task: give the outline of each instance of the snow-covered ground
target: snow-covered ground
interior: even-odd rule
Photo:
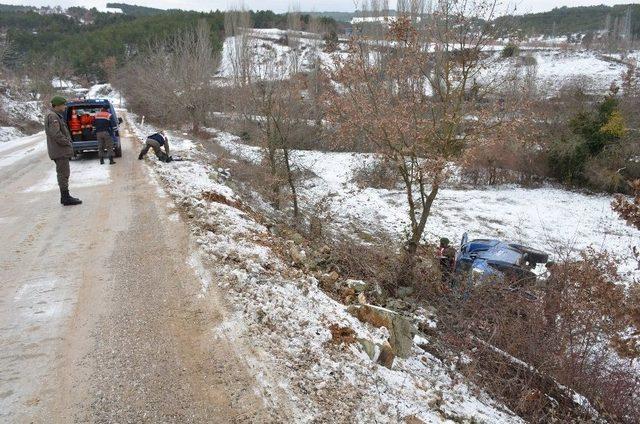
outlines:
[[[537,61],[536,72],[538,79],[538,86],[541,92],[551,95],[555,94],[562,86],[572,81],[583,81],[589,90],[598,93],[605,93],[615,80],[620,85],[621,75],[627,69],[626,65],[610,59],[594,51],[573,47],[564,49],[556,46],[551,42],[546,46],[521,46],[521,56],[530,55]],[[324,43],[316,34],[301,32],[293,32],[298,36],[299,46],[296,51],[279,43],[289,32],[277,29],[253,29],[245,35],[250,53],[250,57],[254,64],[253,74],[266,79],[282,79],[291,75],[292,69],[309,70],[316,57],[325,68],[333,68],[333,56],[323,51]],[[223,78],[232,78],[234,73],[234,65],[237,61],[237,46],[242,36],[227,38],[224,43],[220,66],[217,76]],[[483,74],[504,75],[515,65],[516,60],[496,61],[502,49],[503,45],[487,46],[487,51],[495,51],[488,62],[491,69],[483,70]],[[631,59],[637,58],[640,53],[632,52],[627,56]],[[334,54],[343,55],[343,50]]]
[[[552,253],[557,260],[572,256],[589,246],[608,251],[621,261],[620,271],[630,280],[640,280],[640,271],[633,256],[632,246],[639,244],[640,232],[625,223],[611,209],[612,197],[607,195],[592,195],[549,186],[531,189],[514,186],[502,186],[488,189],[465,189],[450,187],[440,190],[426,228],[425,240],[433,242],[444,236],[458,241],[465,231],[473,238],[490,237],[526,244]],[[384,231],[398,238],[406,234],[409,227],[405,194],[402,190],[392,190],[368,188],[362,190],[352,181],[355,170],[374,160],[371,154],[335,153],[312,151],[295,151],[292,156],[297,167],[312,171],[318,178],[302,183],[301,195],[311,203],[324,199],[329,202],[334,224],[339,230],[355,233]],[[217,136],[218,142],[233,153],[258,164],[262,154],[259,148],[242,144],[238,138],[225,132]]]
[[[46,154],[46,143],[33,143],[43,138],[43,133],[34,134],[34,135],[13,139],[0,145],[0,167],[6,167],[18,162],[28,156],[35,154]]]
[[[198,247],[191,262],[203,279],[203,297],[211,290],[226,294],[231,309],[225,322],[212,332],[237,340],[250,341],[256,353],[256,358],[246,358],[254,366],[263,390],[270,393],[284,392],[296,422],[404,422],[411,415],[426,422],[521,422],[515,416],[436,358],[414,345],[411,358],[406,359],[397,358],[391,370],[373,362],[357,343],[337,346],[331,344],[330,325],[335,324],[353,329],[357,337],[381,344],[388,336],[387,331],[363,324],[346,311],[346,307],[327,296],[319,287],[316,279],[291,266],[271,249],[277,242],[266,228],[252,219],[250,215],[234,205],[237,197],[232,190],[221,182],[220,175],[210,161],[215,159],[200,150],[180,133],[170,133],[172,150],[189,160],[164,164],[151,157],[147,160],[154,175],[160,178],[173,200],[190,220],[194,239]],[[128,119],[135,134],[142,139],[155,128],[135,124],[135,116],[130,114]],[[208,196],[212,193],[219,197],[217,201]]]
[[[575,80],[583,80],[592,91],[602,93],[606,92],[614,81],[620,85],[622,73],[626,71],[627,67],[620,63],[605,60],[602,56],[592,51],[578,51],[544,50],[531,53],[537,63],[537,75],[539,79],[539,86],[542,91],[552,94],[568,82]]]
[[[10,93],[8,94],[0,94],[0,108],[2,113],[6,115],[10,123],[18,123],[22,124],[30,122],[42,122],[43,116],[41,108],[41,104],[39,101],[16,98]],[[8,141],[23,135],[16,127],[0,127],[0,142]]]
[[[87,91],[86,96],[89,99],[97,99],[95,98],[108,99],[112,103],[114,107],[118,108],[122,108],[126,106],[125,101],[118,91],[113,88],[110,84],[95,84]]]
[[[17,129],[18,128],[7,126],[0,126],[0,143],[8,142],[8,141],[23,137],[25,135]]]
[[[235,36],[226,38],[223,47],[220,65],[217,76],[223,78],[232,78],[241,59],[239,58],[240,46],[247,45],[252,63],[252,74],[261,78],[274,80],[287,78],[297,70],[301,72],[308,71],[317,59],[326,67],[332,66],[333,62],[332,55],[323,51],[324,43],[318,35],[304,32],[293,32],[276,29],[253,29],[244,35]],[[285,36],[297,41],[297,43],[286,45],[281,43]]]

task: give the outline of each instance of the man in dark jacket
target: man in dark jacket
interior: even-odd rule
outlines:
[[[154,151],[159,160],[167,163],[172,161],[170,154],[169,142],[167,137],[165,131],[162,131],[151,135],[147,137],[146,142],[144,147],[140,153],[138,159],[142,160],[145,156],[150,148],[153,148]],[[161,147],[164,147],[165,152],[161,152]]]
[[[117,125],[113,116],[108,110],[107,108],[102,108],[95,116],[94,126],[96,131],[96,137],[98,141],[98,149],[100,164],[104,164],[105,149],[111,165],[115,164],[114,158],[114,145],[113,141],[114,133],[113,128]]]
[[[455,262],[456,252],[455,248],[450,246],[450,241],[447,237],[440,238],[440,246],[438,250],[438,257],[442,274],[442,281],[447,283],[451,282],[455,267]]]
[[[64,118],[64,113],[66,109],[66,99],[60,96],[55,96],[51,101],[52,108],[46,115],[44,123],[47,142],[48,155],[55,163],[58,183],[61,195],[61,204],[66,206],[81,204],[81,200],[70,196],[68,184],[70,173],[70,158],[74,156],[71,135]]]

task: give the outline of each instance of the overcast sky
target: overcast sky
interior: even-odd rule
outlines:
[[[251,9],[269,9],[280,12],[285,11],[293,4],[298,5],[301,11],[351,11],[355,9],[353,0],[244,0],[245,7]],[[185,0],[113,0],[111,1],[160,8],[174,8],[196,10],[204,10],[227,9],[231,5],[238,4],[238,1],[230,0],[201,0],[197,2]],[[604,4],[609,5],[635,3],[632,0],[516,0],[518,13],[536,12],[550,10],[555,7],[564,6],[579,6]],[[60,5],[64,7],[76,6],[104,8],[107,1],[95,0],[0,0],[0,3],[8,4],[41,6],[46,5]],[[392,5],[396,2],[392,0],[390,1]]]

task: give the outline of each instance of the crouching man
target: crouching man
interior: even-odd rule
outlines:
[[[159,160],[167,163],[172,161],[170,154],[170,150],[169,145],[168,138],[165,131],[162,131],[148,136],[146,140],[145,145],[139,155],[138,159],[142,160],[145,156],[151,147],[152,148]],[[164,147],[164,152],[162,152],[161,147]]]
[[[78,199],[70,196],[68,186],[70,174],[70,158],[74,156],[71,135],[64,118],[64,114],[66,109],[66,99],[60,96],[55,96],[51,101],[52,108],[46,115],[44,124],[47,142],[48,156],[55,162],[56,166],[57,179],[61,195],[61,204],[65,206],[70,205],[77,205],[83,202]]]

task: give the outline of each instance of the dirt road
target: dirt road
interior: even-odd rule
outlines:
[[[0,364],[0,422],[267,422],[279,420],[260,394],[238,342],[222,339],[214,329],[223,322],[222,313],[213,306],[220,303],[214,291],[199,297],[202,283],[187,262],[190,252],[187,228],[151,178],[144,164],[135,158],[138,145],[128,136],[123,141],[124,155],[115,166],[99,165],[94,155],[71,163],[71,193],[85,201],[81,206],[61,207],[52,163],[46,155],[44,136],[40,134],[0,147]]]

